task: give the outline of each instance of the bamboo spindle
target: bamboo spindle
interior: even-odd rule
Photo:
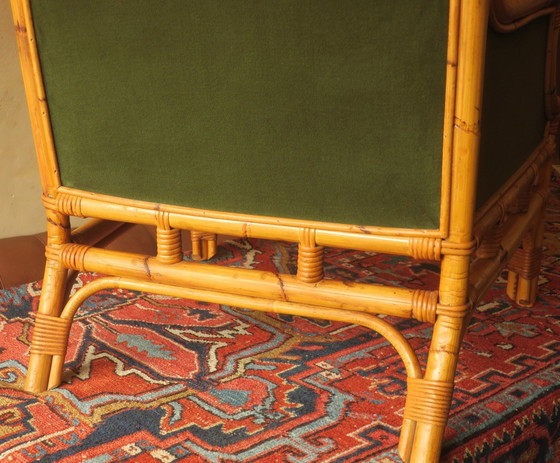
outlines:
[[[215,256],[217,249],[217,235],[214,233],[203,232],[197,231],[191,231],[192,251],[192,258],[197,261],[202,260],[206,260],[210,259]]]
[[[297,276],[300,281],[307,283],[317,283],[323,279],[323,263],[324,247],[316,245],[315,230],[307,229],[302,229],[300,233],[300,240],[298,254],[298,265]]]
[[[181,230],[177,229],[172,229],[170,225],[169,214],[170,213],[158,211],[156,232],[157,252],[157,258],[161,263],[172,264],[182,261],[183,257],[182,244]]]

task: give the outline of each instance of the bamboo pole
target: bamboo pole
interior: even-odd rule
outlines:
[[[380,285],[324,280],[311,284],[300,281],[296,276],[249,269],[233,268],[213,264],[183,261],[171,265],[160,261],[156,258],[143,255],[87,247],[75,244],[67,244],[61,248],[61,259],[67,267],[77,270],[119,275],[149,282],[201,289],[208,289],[222,293],[281,300],[319,306],[385,314],[407,318],[411,317],[416,290],[386,287]]]
[[[347,227],[343,225],[302,221],[297,222],[289,221],[280,218],[240,216],[233,220],[198,215],[201,211],[126,199],[121,200],[103,195],[89,194],[61,186],[57,191],[56,202],[66,214],[100,218],[109,221],[121,221],[154,226],[158,225],[158,217],[163,213],[168,214],[169,228],[195,230],[197,234],[205,236],[217,234],[291,242],[299,242],[301,230],[314,230],[316,246],[337,247],[366,251],[409,256],[420,259],[439,260],[441,252],[441,239],[428,232],[412,229],[407,231],[394,229],[395,235],[388,235],[389,229],[384,229],[380,235],[360,227]]]
[[[257,225],[263,225],[277,227],[282,231],[293,230],[308,228],[324,231],[354,235],[393,237],[421,237],[440,238],[445,235],[438,229],[419,229],[355,225],[265,216],[255,216],[247,214],[197,209],[187,207],[136,200],[89,192],[62,186],[58,190],[59,195],[69,195],[81,199],[83,215],[88,216],[99,216],[108,220],[113,220],[122,214],[128,218],[131,223],[152,223],[151,214],[155,211],[162,211],[169,212],[172,218],[172,225],[177,228],[186,229],[192,229],[203,232],[211,232],[215,230],[221,234],[230,234],[236,236],[253,236],[251,228]],[[236,230],[238,233],[228,233],[227,230]]]
[[[457,87],[453,141],[453,156],[449,235],[446,241],[460,247],[472,241],[472,233],[475,199],[477,162],[479,145],[485,46],[489,4],[487,0],[461,1],[460,11],[459,44],[457,71]],[[423,404],[423,410],[430,410],[437,403],[438,416],[419,418],[416,428],[415,438],[410,457],[411,461],[438,462],[447,415],[451,401],[452,387],[465,319],[464,315],[455,317],[448,315],[437,317],[423,382],[415,385],[422,392],[415,397],[428,397]],[[442,261],[440,287],[440,304],[449,308],[451,314],[455,308],[463,307],[467,303],[470,255],[445,255]],[[445,420],[439,419],[445,415]]]
[[[61,184],[51,128],[49,114],[39,61],[29,1],[17,0],[11,0],[11,5],[25,90],[26,94],[32,129],[42,185],[43,193],[48,195]]]

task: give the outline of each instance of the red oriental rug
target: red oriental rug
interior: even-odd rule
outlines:
[[[40,281],[0,292],[0,462],[218,462],[222,463],[245,462],[400,462],[396,448],[403,410],[406,381],[401,360],[385,339],[361,326],[265,313],[127,291],[107,291],[96,294],[80,308],[71,332],[64,384],[37,397],[20,391],[28,359],[32,314],[37,306],[41,285]],[[549,210],[538,305],[531,309],[516,308],[505,296],[505,280],[498,280],[475,313],[462,350],[442,462],[560,462],[560,189],[556,180]],[[326,277],[333,278],[348,276],[362,282],[390,283],[416,289],[434,283],[439,268],[431,263],[413,263],[402,257],[329,249],[326,253]],[[290,244],[242,240],[227,242],[214,260],[226,265],[294,273],[297,249]],[[431,326],[411,320],[391,319],[424,360],[430,340]],[[77,287],[91,281],[96,275],[80,274]]]

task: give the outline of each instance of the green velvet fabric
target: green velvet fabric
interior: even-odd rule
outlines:
[[[523,163],[543,138],[546,123],[544,85],[544,78],[549,17],[541,17],[513,33],[501,34],[489,29],[487,47],[481,143],[478,184],[478,204],[482,205]]]
[[[95,192],[205,209],[363,225],[429,228],[439,227],[442,137],[448,10],[448,0],[421,2],[398,0],[94,0],[32,0],[32,10],[63,185]]]

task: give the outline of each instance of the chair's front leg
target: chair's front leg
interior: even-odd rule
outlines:
[[[417,422],[411,454],[404,456],[406,461],[413,463],[435,463],[439,462],[444,433],[449,414],[454,386],[455,375],[460,347],[470,312],[467,296],[470,255],[445,255],[442,260],[440,287],[437,319],[435,323],[424,378],[409,381],[405,411],[405,417]]]
[[[405,461],[413,463],[435,463],[439,462],[444,433],[448,418],[454,386],[454,376],[456,368],[462,329],[462,324],[459,319],[451,317],[439,317],[434,327],[433,337],[428,360],[428,368],[423,379],[408,379],[408,385],[407,398],[404,417],[416,421],[415,434],[410,456],[402,455]]]

